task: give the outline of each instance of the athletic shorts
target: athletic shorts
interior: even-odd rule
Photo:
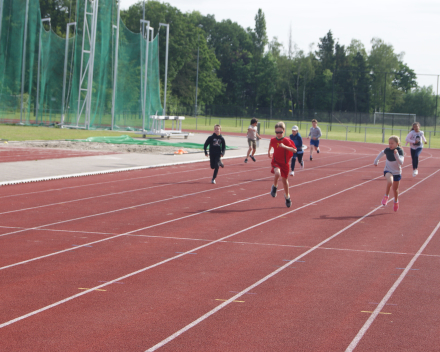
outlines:
[[[310,145],[313,146],[317,147],[318,149],[319,145],[319,139],[315,140],[311,139],[310,141]]]
[[[274,169],[277,168],[279,168],[281,173],[281,177],[282,177],[286,179],[288,178],[289,170],[289,164],[282,164],[278,163],[273,160],[272,160],[271,164],[272,168],[271,173],[274,173]]]
[[[256,141],[248,138],[248,143],[249,147],[253,147],[251,148],[255,149],[257,148]]]
[[[401,180],[402,176],[403,175],[392,175],[393,177],[393,181],[397,181],[396,182]],[[388,171],[384,171],[384,175],[385,177],[386,173],[391,173]]]

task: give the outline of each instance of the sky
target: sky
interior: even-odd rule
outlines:
[[[184,12],[199,11],[202,15],[213,14],[217,21],[229,19],[245,28],[249,27],[254,28],[255,24],[254,18],[259,8],[265,13],[267,33],[270,41],[275,36],[287,49],[290,27],[293,40],[302,51],[309,52],[312,43],[315,51],[320,37],[324,37],[330,29],[336,41],[343,45],[348,46],[353,38],[359,40],[365,45],[368,53],[371,48],[371,39],[377,37],[394,47],[395,53],[405,52],[403,61],[418,74],[418,81],[419,85],[433,86],[437,90],[437,76],[423,76],[422,74],[440,75],[440,0],[371,0],[367,1],[351,0],[311,0],[307,1],[275,0],[270,1],[256,0],[171,0],[166,2]],[[121,0],[121,9],[127,9],[140,0]]]

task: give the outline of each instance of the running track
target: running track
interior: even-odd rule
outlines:
[[[274,200],[269,194],[272,177],[267,156],[259,156],[256,163],[243,164],[242,159],[227,159],[215,185],[210,184],[212,172],[205,163],[0,187],[0,331],[1,351],[376,351],[438,351],[439,342],[440,290],[440,207],[439,203],[440,151],[424,149],[417,178],[412,178],[408,152],[401,187],[401,209],[394,214],[391,203],[385,208],[378,206],[384,192],[383,161],[376,168],[371,164],[381,148],[376,145],[325,140],[320,153],[290,180],[293,208],[285,208],[282,190]]]

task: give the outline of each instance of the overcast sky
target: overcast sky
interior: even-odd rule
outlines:
[[[418,74],[418,82],[422,85],[432,85],[436,90],[437,82],[437,77],[423,76],[419,74],[440,74],[440,0],[371,0],[367,1],[351,0],[314,0],[298,1],[276,0],[269,1],[257,0],[172,0],[167,2],[184,12],[200,11],[203,15],[211,14],[215,15],[216,20],[230,19],[245,28],[249,27],[254,28],[254,17],[260,7],[266,15],[267,32],[270,40],[275,36],[287,47],[289,29],[291,25],[293,40],[301,49],[308,53],[311,42],[315,44],[331,29],[335,39],[342,45],[348,46],[353,38],[361,41],[369,52],[371,48],[370,40],[374,37],[378,37],[394,47],[396,53],[405,52],[404,61]],[[126,9],[140,0],[121,0],[121,8]]]

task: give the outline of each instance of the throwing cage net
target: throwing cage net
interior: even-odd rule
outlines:
[[[143,30],[139,33],[130,32],[120,18],[116,0],[77,0],[77,22],[68,25],[66,38],[59,37],[50,27],[50,19],[42,19],[38,0],[0,0],[0,123],[19,123],[27,125],[48,125],[57,123],[78,128],[99,128],[133,130],[150,127],[149,115],[163,115],[160,93],[158,35],[154,38],[146,21],[142,22]]]

